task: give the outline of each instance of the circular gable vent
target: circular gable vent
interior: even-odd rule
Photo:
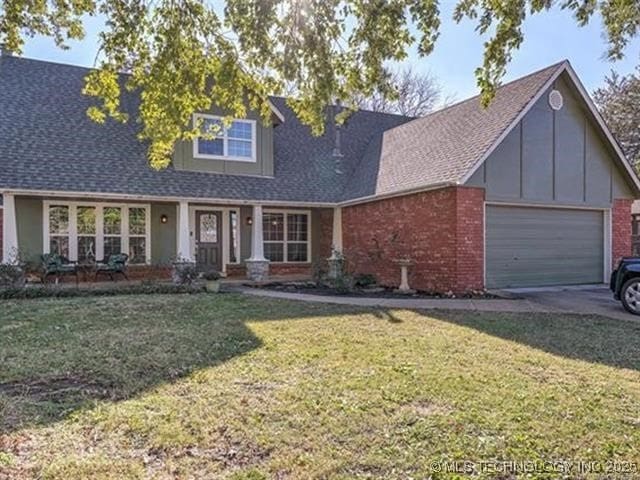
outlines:
[[[554,110],[560,110],[563,106],[563,97],[561,93],[557,90],[552,90],[549,95],[548,99],[550,107]]]

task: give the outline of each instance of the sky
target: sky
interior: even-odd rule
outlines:
[[[558,9],[527,18],[524,27],[524,43],[513,56],[513,61],[508,65],[505,81],[517,78],[567,58],[587,88],[591,92],[603,84],[605,76],[613,69],[622,74],[631,73],[640,60],[640,37],[628,46],[623,61],[611,62],[603,58],[606,48],[600,19],[594,17],[589,25],[579,28],[569,13]],[[457,25],[451,18],[455,0],[441,0],[442,19],[441,34],[433,53],[427,57],[421,58],[412,50],[405,64],[410,64],[414,70],[432,74],[439,82],[445,95],[451,99],[461,100],[477,93],[474,71],[482,63],[483,45],[484,39],[476,32],[474,23],[467,20]],[[28,40],[22,54],[26,57],[85,66],[93,66],[96,57],[98,32],[102,24],[100,19],[88,19],[86,26],[87,34],[83,42],[72,42],[70,50],[64,51],[57,48],[50,39],[39,37]]]

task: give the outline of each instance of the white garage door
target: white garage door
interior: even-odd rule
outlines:
[[[487,205],[486,210],[486,284],[488,288],[497,288],[597,283],[603,282],[604,254],[604,216],[603,211],[551,208],[501,206]]]

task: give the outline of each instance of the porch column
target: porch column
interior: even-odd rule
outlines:
[[[179,258],[190,262],[193,261],[191,250],[189,218],[189,205],[187,201],[181,201],[178,206],[177,239],[177,254]]]
[[[342,211],[340,207],[336,207],[333,211],[332,241],[332,258],[336,258],[336,254],[341,254],[343,249],[342,232]]]
[[[3,196],[3,252],[2,259],[3,263],[12,264],[16,263],[18,259],[18,250],[17,227],[15,204],[15,198],[13,194],[4,193]]]
[[[247,276],[250,280],[257,281],[264,281],[268,278],[269,270],[269,261],[264,257],[263,234],[263,214],[261,205],[253,205],[252,228],[251,257],[245,261],[247,272]]]
[[[342,275],[344,259],[342,254],[343,249],[342,222],[342,211],[340,207],[336,207],[333,211],[332,240],[332,250],[331,257],[327,259],[329,265],[328,278],[334,280]]]

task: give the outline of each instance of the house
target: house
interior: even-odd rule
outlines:
[[[418,119],[365,111],[355,112],[339,130],[328,120],[325,135],[316,138],[298,120],[282,98],[272,98],[272,117],[267,125],[254,116],[237,120],[217,138],[178,143],[171,167],[161,172],[147,167],[144,145],[137,140],[136,122],[95,124],[84,113],[93,100],[81,95],[86,68],[6,56],[0,58],[0,190],[3,196],[3,259],[10,262],[17,251],[29,259],[54,250],[78,261],[123,251],[130,255],[131,271],[151,276],[176,257],[195,260],[202,269],[218,269],[227,275],[260,278],[276,274],[311,274],[314,263],[325,264],[333,248],[344,253],[351,272],[374,274],[383,284],[398,285],[399,271],[395,259],[411,258],[411,285],[418,289],[459,292],[490,287],[599,283],[607,280],[614,262],[631,252],[631,204],[640,194],[639,182],[567,60],[501,86],[492,104],[484,110],[475,97]],[[122,107],[135,117],[137,97],[126,93]],[[219,122],[219,111],[198,112],[205,122]]]

